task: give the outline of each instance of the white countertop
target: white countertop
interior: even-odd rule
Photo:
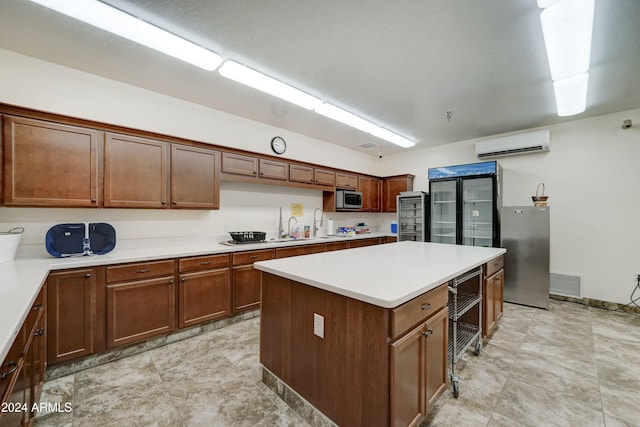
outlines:
[[[351,249],[344,251],[328,252],[257,262],[254,267],[263,271],[325,290],[385,308],[394,308],[452,279],[505,253],[506,249],[463,246],[456,245],[405,241],[397,243]]]
[[[219,243],[226,236],[178,237],[118,241],[114,250],[108,254],[102,255],[67,258],[54,258],[47,253],[44,245],[34,245],[20,246],[15,261],[0,264],[0,364],[5,357],[27,314],[48,274],[52,270],[89,267],[114,264],[191,256],[283,247],[327,242],[393,236],[388,233],[369,233],[348,237],[341,237],[306,239],[275,243],[261,243],[226,246]]]

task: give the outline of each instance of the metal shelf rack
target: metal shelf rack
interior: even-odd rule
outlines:
[[[457,362],[461,354],[476,340],[475,349],[475,355],[479,355],[482,349],[482,320],[482,278],[483,270],[481,266],[455,278],[449,282],[448,288],[449,292],[448,306],[449,310],[449,329],[448,352],[451,363],[451,378],[454,396],[458,399],[459,393],[459,380],[456,373],[456,368]],[[477,325],[458,321],[463,315],[476,306],[478,310],[478,314]],[[477,278],[477,294],[473,288],[473,293],[459,291],[458,286],[474,278]]]

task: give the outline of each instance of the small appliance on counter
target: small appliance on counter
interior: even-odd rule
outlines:
[[[51,255],[58,258],[79,256],[98,255],[105,254],[113,250],[116,244],[116,233],[114,228],[110,224],[104,223],[73,223],[59,224],[52,227],[47,231],[45,238],[45,244],[47,252]]]
[[[17,227],[12,229],[7,232],[0,232],[0,263],[8,262],[14,260],[15,256],[24,228],[20,227]]]

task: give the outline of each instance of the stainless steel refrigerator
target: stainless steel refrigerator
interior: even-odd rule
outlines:
[[[428,232],[429,194],[425,192],[419,191],[417,192],[401,192],[397,197],[397,207],[398,241],[428,241]]]
[[[499,247],[499,210],[501,206],[501,167],[496,161],[433,168],[428,169],[430,201],[430,242],[475,246]]]
[[[549,279],[550,207],[522,206],[504,206],[501,210],[501,247],[507,249],[504,262],[505,266],[504,301],[530,306],[548,309],[549,305]]]

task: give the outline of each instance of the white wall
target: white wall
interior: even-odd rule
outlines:
[[[551,151],[547,153],[502,157],[497,159],[503,168],[504,205],[532,205],[531,196],[535,194],[538,183],[544,181],[551,208],[551,272],[581,276],[584,297],[627,304],[640,270],[640,158],[640,109],[617,113],[551,126]],[[428,191],[427,169],[433,167],[475,162],[475,140],[471,140],[390,156],[383,158],[381,174],[411,173],[416,175],[414,189]],[[623,119],[630,119],[637,125],[627,130],[620,129]]]
[[[156,132],[213,144],[249,150],[254,152],[270,154],[269,142],[274,135],[282,135],[288,141],[288,150],[284,158],[298,160],[375,175],[379,166],[377,158],[309,137],[118,82],[0,49],[0,102],[71,116]],[[229,230],[256,230],[276,232],[278,224],[278,208],[283,207],[283,216],[288,220],[291,203],[304,203],[305,215],[300,219],[300,225],[311,224],[314,209],[323,207],[321,191],[243,184],[221,183],[221,209],[217,211],[97,209],[68,209],[0,208],[0,231],[23,225],[26,229],[21,244],[42,244],[48,228],[58,223],[82,221],[103,221],[115,225],[119,239],[128,239],[205,234],[220,235]],[[392,216],[388,215],[332,213],[336,226],[366,222],[377,229],[387,229]]]

